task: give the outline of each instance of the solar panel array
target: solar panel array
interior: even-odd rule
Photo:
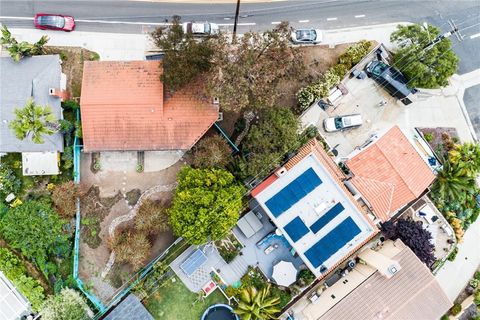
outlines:
[[[331,221],[339,214],[344,211],[344,207],[340,202],[336,204],[331,208],[314,223],[309,227],[312,231],[312,232],[316,233],[319,231]]]
[[[303,236],[309,232],[309,230],[302,220],[301,221],[300,217],[296,217],[286,225],[285,224],[284,229],[293,241],[295,242],[302,238]]]
[[[305,255],[313,266],[317,268],[330,258],[335,253],[358,235],[362,231],[353,220],[351,217],[348,217],[310,248],[305,253]]]
[[[312,191],[322,183],[322,181],[313,169],[309,168],[268,200],[265,203],[272,214],[276,217],[280,216],[284,212],[286,211]]]
[[[190,276],[207,261],[207,258],[203,252],[199,249],[195,251],[182,263],[180,267],[184,273]]]

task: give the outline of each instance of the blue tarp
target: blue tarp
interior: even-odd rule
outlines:
[[[265,202],[266,205],[273,215],[276,217],[280,216],[282,213],[286,211],[321,184],[322,182],[316,173],[311,167],[303,173],[294,180],[287,185],[271,198]]]
[[[336,204],[331,208],[322,216],[314,223],[309,227],[312,231],[312,232],[316,233],[320,230],[336,217],[339,213],[341,213],[344,209],[343,205],[340,202]]]
[[[302,238],[303,236],[309,232],[309,230],[303,222],[299,217],[296,217],[286,225],[285,225],[284,229],[293,241],[295,242]]]
[[[336,227],[305,252],[305,255],[314,267],[317,268],[330,258],[334,254],[343,247],[357,235],[362,231],[353,220],[350,216],[344,220]]]

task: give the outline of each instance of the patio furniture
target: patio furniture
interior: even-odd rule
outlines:
[[[287,287],[296,281],[297,274],[297,270],[293,264],[292,262],[282,261],[274,265],[273,270],[272,278],[278,285]]]
[[[448,226],[447,224],[443,224],[441,227],[443,231],[444,230],[446,232],[449,237],[452,237],[453,236],[453,232],[452,231]]]

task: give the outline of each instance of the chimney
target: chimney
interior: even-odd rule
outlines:
[[[49,95],[52,96],[56,97],[61,99],[61,101],[64,101],[70,98],[70,94],[67,90],[63,90],[56,88],[50,88],[49,91]]]

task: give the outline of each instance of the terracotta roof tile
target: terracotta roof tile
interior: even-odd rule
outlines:
[[[391,215],[404,206],[419,197],[429,186],[435,178],[431,170],[402,132],[399,127],[395,126],[373,144],[346,162],[349,169],[354,176],[351,181],[370,205],[377,217],[383,221],[389,220]]]
[[[163,84],[160,80],[161,70],[159,61],[98,61],[96,62],[85,62],[82,85],[81,110],[84,148],[85,152],[101,151],[190,149],[201,136],[211,127],[218,117],[218,107],[209,102],[198,99],[197,89],[194,85],[179,91],[167,99],[164,99]]]

